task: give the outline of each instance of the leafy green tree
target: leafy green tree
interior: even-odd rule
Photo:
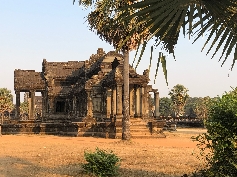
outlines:
[[[186,103],[184,109],[185,113],[184,114],[190,118],[196,118],[197,116],[194,110],[195,106],[195,105],[198,101],[200,98],[201,97],[188,97],[186,101]]]
[[[175,114],[175,117],[183,116],[184,111],[184,107],[186,103],[186,101],[189,96],[187,92],[188,92],[188,89],[183,86],[184,85],[178,84],[174,86],[171,90],[168,95],[171,97],[173,110]]]
[[[11,91],[6,88],[0,88],[0,108],[1,120],[1,124],[3,124],[4,113],[7,111],[12,110],[13,106],[13,101],[12,103],[13,98],[13,94],[12,96]],[[0,130],[0,135],[1,133],[1,128]]]
[[[172,101],[171,99],[167,97],[162,97],[164,98],[160,98],[159,104],[160,103],[159,107],[159,111],[161,116],[167,117],[172,115]]]
[[[204,119],[208,118],[207,117],[208,111],[208,107],[210,103],[211,99],[210,97],[205,97],[203,98],[199,98],[195,104],[194,105],[194,109],[193,109],[195,113],[197,116],[197,118]]]
[[[204,176],[213,177],[227,177],[225,176],[233,177],[237,176],[237,125],[237,88],[232,91],[223,95],[222,97],[216,98],[209,102],[210,108],[209,107],[208,118],[205,124],[207,129],[207,133],[199,135],[196,139],[199,143],[198,143],[200,148],[204,153],[204,157],[207,161],[207,168],[203,170]],[[209,154],[205,154],[205,152],[210,152]]]
[[[20,116],[23,117],[29,114],[29,103],[27,102],[21,102],[20,105]]]

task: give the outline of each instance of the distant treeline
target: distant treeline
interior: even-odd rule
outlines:
[[[207,97],[188,97],[185,103],[183,111],[183,114],[178,116],[179,117],[193,119],[206,119],[208,115],[208,108],[212,101],[216,99],[217,99],[217,97],[213,98]],[[173,102],[172,102],[171,98],[165,97],[161,98],[160,99],[160,105],[159,109],[161,118],[170,118],[168,117],[176,118],[177,116],[175,115],[174,106]]]

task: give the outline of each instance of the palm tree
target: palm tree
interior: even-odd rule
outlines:
[[[178,117],[183,115],[184,111],[184,107],[186,103],[187,99],[189,96],[187,92],[189,92],[187,91],[189,90],[182,85],[178,84],[174,86],[169,93],[169,96],[171,96],[171,99],[173,104],[173,108],[175,115],[175,117]]]
[[[139,0],[135,2],[138,2],[126,7],[125,11],[131,8],[136,9],[133,14],[129,16],[124,13],[119,18],[119,23],[135,18],[137,16],[143,16],[143,20],[133,28],[137,27],[140,25],[144,26],[143,31],[149,30],[150,34],[148,40],[154,37],[156,41],[155,45],[162,44],[164,48],[170,53],[174,53],[174,47],[177,43],[181,28],[182,26],[184,37],[186,34],[186,27],[188,27],[188,32],[189,38],[192,34],[195,37],[194,42],[200,38],[207,31],[209,35],[202,49],[209,43],[211,44],[207,52],[207,55],[216,43],[217,45],[212,57],[213,58],[221,47],[223,47],[222,55],[219,60],[220,61],[225,53],[225,57],[221,64],[225,64],[224,63],[234,47],[235,50],[232,67],[233,68],[234,63],[237,58],[237,36],[236,38],[237,30],[237,0],[226,0],[222,1],[216,0],[208,0],[210,1],[202,0],[145,0],[147,1]]]
[[[224,60],[222,62],[223,65],[233,49],[235,48],[232,67],[233,68],[237,55],[237,0],[207,0],[209,1],[203,0],[117,0],[116,2],[120,1],[127,2],[134,2],[128,6],[121,7],[117,8],[122,12],[114,21],[116,23],[125,23],[139,17],[143,17],[143,19],[133,26],[133,30],[140,29],[139,35],[144,35],[148,30],[150,34],[146,41],[148,41],[153,38],[156,39],[154,45],[160,45],[170,53],[174,54],[174,50],[178,40],[182,26],[184,37],[187,31],[188,36],[194,36],[194,42],[204,35],[204,33],[208,33],[209,35],[202,49],[202,51],[209,42],[211,44],[207,52],[209,55],[210,50],[214,50],[212,57],[213,58],[221,47],[223,47],[222,53],[219,61],[225,56]],[[94,5],[98,0],[80,0],[78,1],[84,5]],[[133,36],[131,32],[125,40],[121,38],[120,45]],[[104,6],[109,6],[110,3],[116,1],[110,0],[105,0]],[[214,49],[214,44],[217,44],[215,50]],[[104,11],[104,7],[99,10]],[[128,14],[131,10],[133,9],[132,13]]]
[[[144,35],[138,35],[139,29],[132,31],[134,25],[139,22],[140,18],[135,18],[128,22],[124,23],[115,23],[116,16],[119,16],[122,12],[116,10],[120,7],[125,7],[133,2],[115,1],[110,1],[105,0],[95,3],[95,10],[90,13],[87,17],[88,22],[91,30],[96,32],[99,37],[114,46],[115,49],[119,49],[123,54],[124,59],[123,64],[123,108],[122,131],[122,140],[130,140],[130,126],[129,103],[129,51],[136,49],[139,44],[145,39],[148,33],[144,33]],[[85,6],[92,5],[92,0],[91,2],[81,1]],[[126,12],[130,15],[132,10]],[[121,44],[121,39],[126,42]],[[128,40],[127,37],[131,34],[132,35]],[[121,46],[121,48],[118,47]]]

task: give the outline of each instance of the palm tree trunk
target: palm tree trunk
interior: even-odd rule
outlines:
[[[123,52],[124,57],[123,72],[123,79],[124,83],[123,92],[123,111],[122,128],[122,140],[130,140],[130,123],[129,106],[129,51],[125,50]]]

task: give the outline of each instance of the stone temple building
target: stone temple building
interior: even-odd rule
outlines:
[[[96,120],[94,121],[116,120],[120,120],[122,117],[123,85],[123,58],[121,54],[116,53],[113,51],[105,53],[102,48],[99,48],[96,54],[91,55],[89,60],[83,61],[53,62],[49,62],[45,59],[43,59],[41,72],[37,72],[34,70],[24,70],[16,69],[14,72],[14,87],[16,95],[16,117],[19,117],[20,111],[20,92],[28,92],[29,110],[29,119],[35,119],[35,102],[36,100],[35,93],[40,92],[42,96],[42,119],[55,121],[62,120],[68,120],[74,122],[79,122],[89,118]],[[154,116],[159,116],[159,94],[156,89],[152,89],[152,85],[148,85],[149,79],[148,69],[144,71],[143,74],[138,74],[130,65],[129,76],[130,98],[129,97],[130,111],[130,116],[136,118],[141,118],[145,119],[151,117],[151,107],[149,99],[151,92],[154,92],[155,102],[155,109]]]

